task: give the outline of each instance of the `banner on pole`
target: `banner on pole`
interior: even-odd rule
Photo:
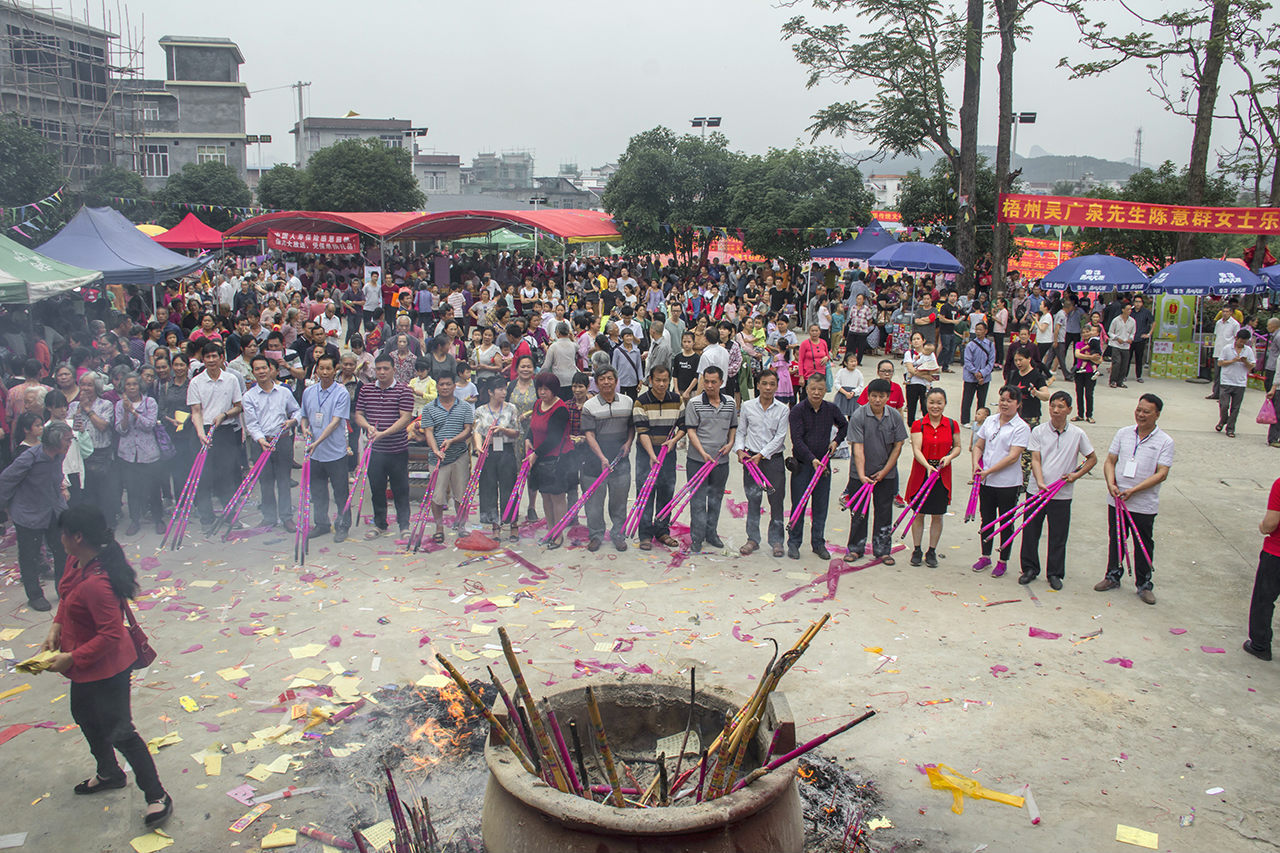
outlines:
[[[1273,234],[1280,235],[1280,208],[1232,208],[1167,205],[1092,198],[1000,194],[998,222],[1013,224],[1031,224],[1204,233]]]
[[[331,254],[354,254],[360,252],[360,239],[357,233],[332,233],[269,229],[267,233],[267,244],[269,248],[291,251],[317,252]]]

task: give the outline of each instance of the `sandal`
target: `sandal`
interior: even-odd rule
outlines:
[[[1229,438],[1235,438],[1236,434],[1234,430],[1228,429],[1226,432],[1226,436]]]
[[[1086,419],[1080,416],[1076,416],[1071,419],[1074,422],[1078,422],[1083,421]]]
[[[437,532],[432,535],[432,542],[443,544],[445,541],[445,534],[442,532]]]
[[[518,525],[512,525],[508,537],[508,541],[517,542],[520,540],[520,533]]]
[[[78,795],[86,795],[95,794],[103,791],[124,788],[127,784],[127,777],[122,774],[118,780],[105,780],[96,775],[81,782],[74,787],[74,793]]]
[[[891,556],[887,555],[880,560],[883,565],[896,565],[896,560]]]
[[[1087,418],[1086,419],[1087,423],[1092,424],[1096,423],[1093,417],[1089,417]]]

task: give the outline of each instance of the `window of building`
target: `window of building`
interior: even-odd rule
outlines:
[[[141,159],[142,173],[144,177],[168,178],[169,174],[169,154],[167,145],[159,144],[143,145],[141,151],[142,155]]]
[[[423,189],[427,191],[441,191],[446,189],[446,177],[444,172],[424,172],[421,183]]]
[[[403,136],[400,134],[382,134],[379,138],[388,148],[399,148],[403,147]]]
[[[219,162],[225,165],[227,162],[227,145],[198,145],[196,161],[199,164],[207,162]]]
[[[159,104],[155,101],[143,101],[143,121],[159,121],[160,117]]]

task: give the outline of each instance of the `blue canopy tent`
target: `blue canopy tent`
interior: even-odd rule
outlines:
[[[46,243],[38,247],[38,251],[47,256],[84,269],[101,271],[104,284],[155,285],[190,273],[201,268],[209,258],[193,259],[167,249],[137,229],[133,223],[115,209],[82,207],[73,219]]]
[[[949,252],[937,245],[923,242],[904,242],[894,244],[879,251],[866,260],[869,267],[936,273],[962,273],[965,267]]]
[[[1198,259],[1174,263],[1157,273],[1149,282],[1154,290],[1174,295],[1219,296],[1244,295],[1252,294],[1266,288],[1264,280],[1245,267],[1233,262],[1214,259]]]
[[[1042,279],[1042,285],[1056,285],[1078,291],[1103,292],[1141,292],[1147,287],[1149,280],[1142,270],[1129,260],[1107,255],[1087,255],[1074,257],[1060,263]]]
[[[1276,264],[1268,267],[1263,268],[1259,271],[1259,275],[1265,279],[1269,283],[1269,287],[1274,290],[1280,290],[1280,264]]]
[[[881,250],[897,243],[896,237],[890,233],[877,221],[873,220],[871,224],[862,229],[856,236],[834,245],[810,250],[810,258],[815,259],[868,259]]]

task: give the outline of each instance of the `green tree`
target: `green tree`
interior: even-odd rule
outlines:
[[[1098,75],[1131,60],[1146,64],[1153,82],[1152,92],[1169,110],[1192,120],[1193,130],[1185,192],[1179,203],[1190,205],[1207,204],[1209,178],[1207,166],[1221,71],[1229,46],[1238,45],[1271,7],[1267,0],[1191,0],[1188,8],[1162,11],[1158,16],[1147,17],[1127,6],[1123,6],[1142,30],[1114,36],[1106,27],[1114,21],[1088,19],[1082,0],[1073,0],[1068,5],[1082,31],[1082,43],[1101,58],[1075,64],[1063,58],[1059,64],[1069,67],[1074,77]],[[1177,260],[1199,257],[1194,236],[1184,231],[1177,241]],[[1169,81],[1175,73],[1181,82]]]
[[[114,165],[105,165],[87,183],[80,197],[84,205],[95,207],[115,207],[134,222],[144,222],[153,216],[153,209],[150,205],[122,204],[112,202],[116,198],[124,198],[145,200],[148,196],[143,180],[140,175],[130,170]]]
[[[825,227],[854,228],[869,223],[874,197],[865,187],[861,171],[832,148],[771,149],[764,157],[754,156],[741,159],[734,170],[729,195],[728,220],[744,231],[743,237],[746,248],[765,257],[778,257],[797,264],[808,262],[808,249],[830,243],[826,232],[814,229]]]
[[[959,210],[954,197],[956,183],[947,160],[938,160],[928,174],[922,174],[918,169],[910,171],[900,183],[898,206],[903,225],[927,231],[924,239],[941,245],[950,251],[955,252],[956,222]],[[986,158],[979,156],[975,175],[976,197],[970,206],[978,221],[986,223],[996,221],[997,195],[995,175]],[[991,251],[994,232],[993,228],[981,228],[976,231],[976,251],[980,254]]]
[[[1193,258],[1218,256],[1226,245],[1221,235],[1149,230],[1097,229],[1087,228],[1076,239],[1077,254],[1107,254],[1129,259],[1140,266],[1162,268],[1177,257],[1180,235],[1189,235]],[[1089,197],[1174,205],[1186,205],[1189,170],[1176,167],[1172,162],[1167,161],[1156,169],[1145,168],[1133,174],[1119,191],[1099,188],[1087,193]],[[1236,199],[1236,190],[1223,176],[1211,176],[1206,186],[1202,203],[1211,206],[1233,206]]]
[[[340,141],[319,151],[309,159],[303,197],[305,209],[321,211],[409,211],[421,209],[426,199],[412,174],[410,152],[403,148],[388,147],[377,139]]]
[[[1053,184],[1049,194],[1056,196],[1073,196],[1078,195],[1080,186],[1076,181],[1063,179],[1057,181]]]
[[[303,209],[307,179],[307,172],[286,164],[278,164],[261,176],[257,188],[258,204],[266,208],[284,210],[296,210]]]
[[[971,207],[977,173],[976,139],[982,16],[980,3],[965,0],[966,15],[960,16],[942,0],[810,0],[817,12],[848,13],[849,20],[857,20],[858,36],[845,23],[819,24],[797,15],[782,26],[782,37],[793,41],[792,50],[798,62],[809,69],[808,88],[830,81],[868,84],[875,90],[872,99],[834,103],[816,113],[808,129],[815,137],[824,132],[867,137],[880,153],[915,156],[924,150],[938,150],[946,158],[955,186],[948,203],[962,213],[946,217],[964,232],[954,241],[959,259],[971,275],[975,256],[974,229],[979,218]],[[964,68],[960,145],[952,140],[955,110],[948,86],[948,73],[963,62]]]
[[[201,164],[188,164],[179,172],[170,175],[165,185],[155,196],[155,200],[166,205],[189,204],[195,205],[202,204],[224,207],[249,207],[253,203],[251,190],[230,166],[219,162],[209,161]],[[219,230],[225,230],[238,220],[231,212],[216,208],[210,211],[194,211],[203,222]],[[158,211],[157,221],[166,228],[176,225],[189,211],[177,207],[167,206]]]
[[[41,135],[20,124],[15,115],[0,121],[0,206],[14,207],[42,199],[54,193],[62,186],[63,174],[57,154]]]
[[[1239,178],[1250,191],[1251,205],[1258,206],[1280,207],[1280,24],[1273,23],[1268,26],[1258,25],[1246,31],[1243,38],[1231,48],[1232,61],[1245,77],[1246,86],[1230,95],[1240,134],[1238,147],[1219,156],[1219,168]],[[1251,268],[1256,272],[1264,263],[1268,242],[1267,234],[1253,238]],[[1269,189],[1263,189],[1269,177]]]
[[[632,137],[618,162],[618,169],[610,179],[602,199],[605,210],[616,219],[625,244],[633,251],[674,253],[682,257],[686,265],[693,266],[695,254],[704,260],[712,237],[692,226],[723,225],[728,222],[729,192],[733,171],[742,156],[728,150],[726,136],[715,132],[705,139],[691,134],[679,136],[669,129],[661,126]]]

